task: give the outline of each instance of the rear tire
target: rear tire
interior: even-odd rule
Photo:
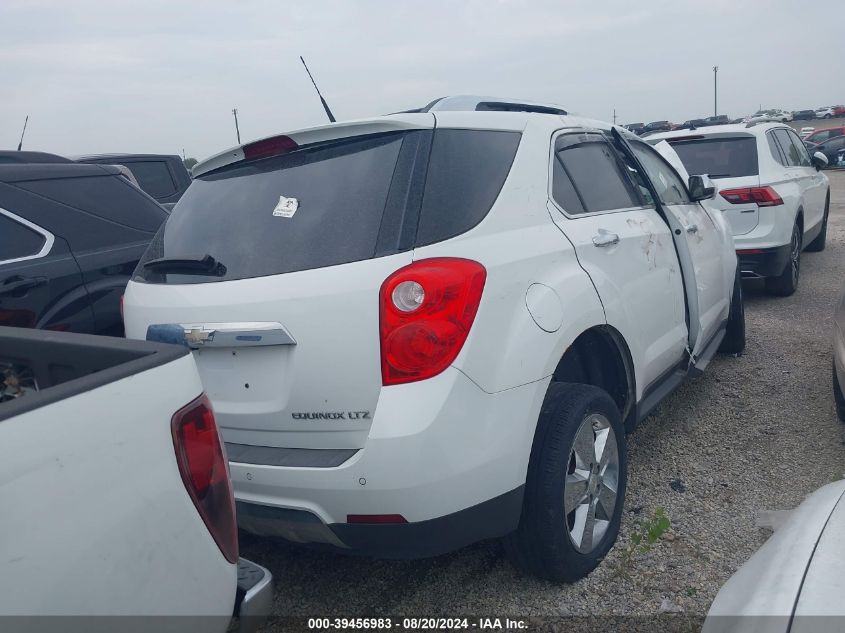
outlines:
[[[555,582],[573,582],[587,575],[601,562],[616,540],[620,526],[627,476],[625,433],[618,407],[606,392],[594,386],[569,383],[552,383],[546,395],[539,418],[528,469],[522,515],[517,530],[504,539],[505,549],[513,564],[526,573]]]
[[[835,362],[832,363],[832,383],[837,415],[842,422],[845,422],[845,395],[843,395],[842,389],[839,383]]]
[[[830,194],[828,193],[825,204],[821,231],[817,237],[807,245],[806,250],[810,252],[820,252],[824,250],[826,245],[826,237],[828,221],[830,198]]]
[[[743,290],[740,273],[737,269],[732,295],[730,311],[725,336],[720,346],[719,351],[723,353],[738,355],[744,351],[746,344],[745,320],[743,296]]]
[[[771,294],[779,296],[791,296],[797,289],[800,270],[800,259],[803,235],[800,226],[796,223],[793,228],[791,243],[790,258],[782,273],[776,277],[767,278],[765,282],[766,290]]]

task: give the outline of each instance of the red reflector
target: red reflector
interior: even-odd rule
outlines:
[[[233,564],[238,561],[238,543],[233,494],[229,476],[228,465],[224,456],[211,405],[206,395],[202,395],[175,413],[172,419],[171,428],[178,466],[184,485],[206,526],[226,559]]]
[[[764,253],[764,249],[739,249],[735,252],[740,255],[755,254],[760,254]]]
[[[479,262],[455,258],[433,258],[418,261],[398,270],[387,278],[380,288],[380,337],[382,376],[384,386],[418,381],[435,376],[445,370],[458,355],[467,337],[479,306],[486,279],[486,270]]]
[[[756,187],[729,189],[718,192],[724,199],[733,204],[756,204],[761,207],[782,205],[783,201],[774,189],[768,185],[764,187]]]
[[[243,146],[244,156],[246,160],[250,160],[280,155],[296,150],[298,147],[297,143],[287,136],[283,135],[260,140]]]
[[[408,522],[402,515],[396,514],[369,515],[350,514],[352,515],[347,515],[347,523],[384,524],[403,524]]]

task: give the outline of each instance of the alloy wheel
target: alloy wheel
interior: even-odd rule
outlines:
[[[570,453],[564,489],[564,507],[569,537],[575,548],[582,553],[589,553],[599,545],[607,531],[615,511],[619,477],[619,456],[615,434],[608,419],[602,414],[592,413],[583,420],[578,430]]]

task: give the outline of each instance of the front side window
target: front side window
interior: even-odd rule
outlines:
[[[42,249],[46,241],[45,236],[4,214],[0,212],[0,263],[36,256]]]
[[[678,174],[655,150],[645,144],[637,142],[631,145],[635,154],[645,170],[655,189],[658,196],[663,204],[670,205],[691,203],[686,188]]]
[[[568,134],[558,137],[555,145],[552,174],[552,194],[555,201],[569,214],[590,213],[635,207],[641,204],[613,149],[599,134]]]
[[[806,167],[810,167],[812,164],[806,147],[797,135],[793,131],[787,130],[787,134],[794,149],[800,166]]]

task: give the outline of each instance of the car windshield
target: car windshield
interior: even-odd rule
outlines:
[[[722,178],[752,176],[758,175],[758,165],[756,143],[756,138],[749,136],[744,137],[723,137],[673,141],[669,141],[673,148],[681,159],[688,173],[692,175],[701,174],[708,174],[712,178]]]

